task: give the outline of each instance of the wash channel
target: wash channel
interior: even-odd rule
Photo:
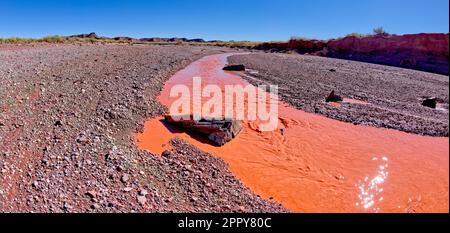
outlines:
[[[179,137],[203,150],[221,158],[228,163],[231,171],[251,190],[266,199],[273,199],[294,212],[449,212],[449,139],[442,137],[432,137],[410,134],[399,131],[351,124],[295,109],[280,101],[278,110],[279,118],[278,128],[270,132],[261,132],[258,128],[257,122],[244,121],[242,130],[236,138],[222,147],[218,147],[194,138],[183,132],[171,130],[162,121],[163,117],[146,120],[143,134],[136,135],[138,148],[158,154],[169,148],[168,143],[173,137]],[[231,54],[218,54],[204,57],[178,72],[166,82],[158,100],[168,107],[178,98],[170,98],[170,89],[177,84],[184,84],[192,88],[192,77],[201,77],[202,85],[213,84],[221,86],[232,84],[248,85],[238,74],[222,70]],[[356,102],[351,104],[365,104]]]

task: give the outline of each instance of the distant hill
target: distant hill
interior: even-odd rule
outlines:
[[[90,32],[92,33],[73,35],[67,37],[70,38],[84,38],[103,39],[120,41],[141,42],[192,42],[203,43],[208,42],[204,40],[199,38],[192,39],[184,38],[180,38],[176,37],[168,38],[153,37],[149,38],[135,38],[123,36],[113,37],[102,37],[98,36],[95,32]]]
[[[287,42],[276,42],[262,43],[254,48],[279,52],[295,51],[301,54],[308,54],[345,59],[374,63],[401,67],[449,75],[449,34],[441,33],[429,33],[402,35],[391,35],[385,33],[377,35],[363,36],[353,35],[327,41],[302,39],[292,39]]]
[[[50,36],[39,39],[9,38],[0,38],[0,43],[32,43],[37,42],[60,43],[86,42],[93,43],[145,43],[180,44],[184,43],[189,44],[262,50],[272,52],[296,52],[300,54],[306,54],[352,60],[394,66],[436,73],[440,74],[449,75],[449,33],[429,33],[398,35],[390,35],[382,30],[374,31],[375,35],[362,35],[354,33],[345,37],[329,40],[313,40],[309,39],[295,38],[285,42],[262,42],[240,41],[226,41],[214,40],[208,41],[198,38],[192,39],[175,37],[167,38],[154,37],[144,38],[135,38],[122,36],[118,37],[102,37],[93,32],[91,33],[68,36]]]

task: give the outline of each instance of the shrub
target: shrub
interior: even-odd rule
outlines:
[[[38,41],[42,42],[55,43],[63,43],[67,40],[66,39],[65,37],[57,36],[48,36],[43,38],[38,40]]]
[[[384,29],[383,27],[379,27],[374,29],[373,30],[374,35],[389,35]]]
[[[0,43],[10,43],[14,44],[23,43],[28,43],[32,41],[32,39],[20,38],[16,37],[12,37],[10,38],[0,38]]]
[[[351,33],[346,36],[347,37],[351,37],[362,38],[367,36],[367,35],[354,32],[355,33]]]

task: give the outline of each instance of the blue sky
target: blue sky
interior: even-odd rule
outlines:
[[[89,0],[0,0],[0,37],[10,37],[14,36],[35,38],[50,35],[68,35],[91,32],[106,36],[159,37],[180,37],[229,40],[250,40],[257,41],[286,40],[293,36],[322,39],[327,39],[345,35],[353,32],[370,33],[373,28],[382,26],[390,33],[401,34],[425,32],[448,32],[449,24],[449,0],[443,0],[208,0]]]

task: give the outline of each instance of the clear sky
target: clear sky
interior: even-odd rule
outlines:
[[[286,40],[293,36],[322,39],[327,39],[345,35],[353,32],[370,33],[374,27],[383,26],[387,32],[399,34],[426,32],[448,32],[449,24],[449,0],[443,0],[183,0],[16,0],[0,0],[0,37],[10,37],[14,36],[35,38],[50,35],[68,35],[92,32],[105,36],[158,37],[180,37],[229,40],[251,40],[255,41]]]

